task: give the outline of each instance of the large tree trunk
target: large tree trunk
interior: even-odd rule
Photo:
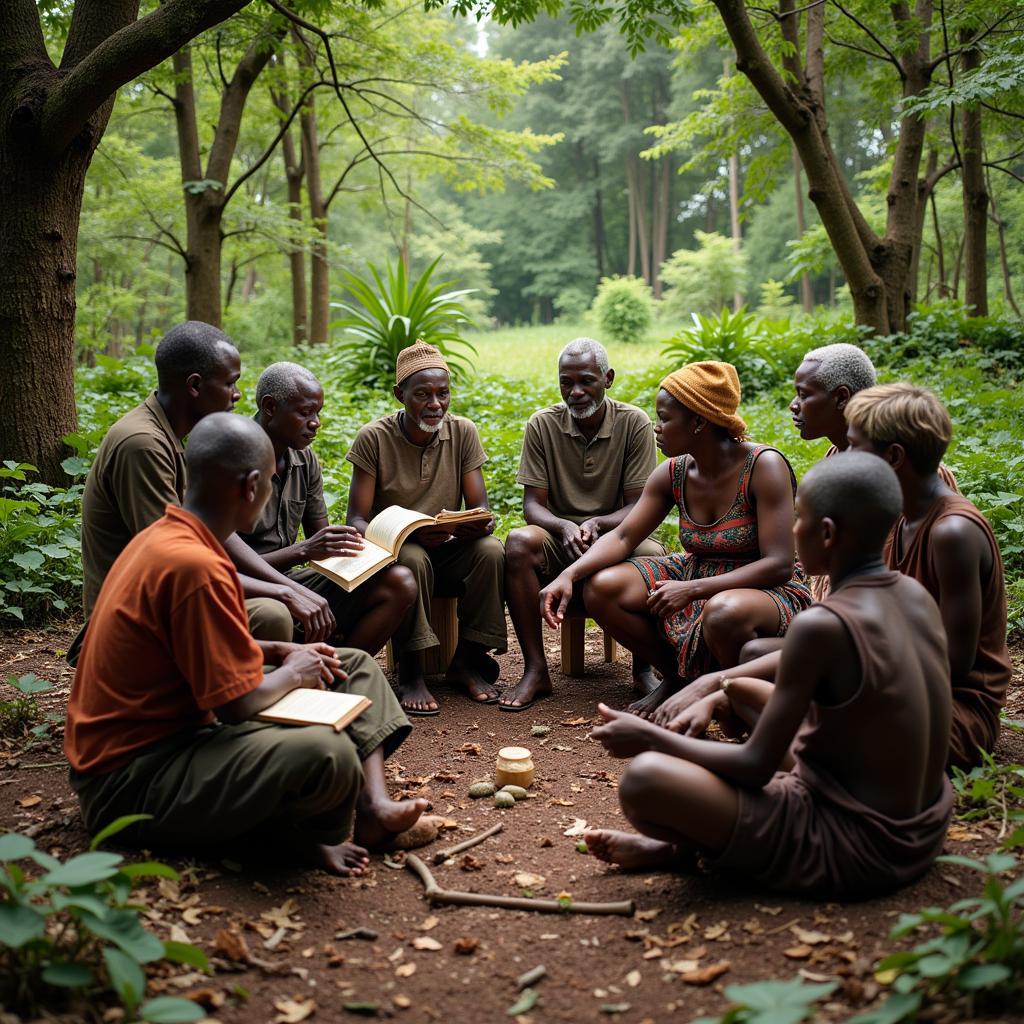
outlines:
[[[964,238],[965,246],[965,302],[975,316],[988,316],[987,277],[987,223],[989,202],[984,173],[982,139],[982,110],[979,104],[961,108],[961,140],[960,144],[962,163]],[[967,46],[976,34],[971,28],[964,26],[960,33],[961,44],[965,46],[961,59],[961,66],[966,73],[975,70],[980,66],[981,56],[977,48]]]
[[[806,230],[806,222],[800,158],[795,146],[792,149],[792,158],[794,178],[797,231],[798,239],[803,237]],[[805,272],[800,276],[801,307],[805,313],[813,313],[813,293],[809,273]]]
[[[988,190],[990,198],[992,220],[996,227],[1001,270],[1002,274],[1004,294],[1006,300],[1019,318],[1022,314],[1021,310],[1017,303],[1013,294],[1010,270],[1008,261],[1005,234],[1005,223],[1000,216],[995,195],[990,186]]]
[[[652,230],[652,255],[651,266],[653,295],[655,299],[662,299],[663,286],[660,274],[661,267],[667,258],[668,235],[668,227],[671,214],[671,201],[673,174],[671,157],[665,156],[659,160],[655,208],[655,217]]]
[[[592,159],[592,168],[594,184],[594,199],[592,213],[595,261],[599,277],[605,277],[605,265],[604,254],[606,246],[603,203],[599,163],[595,155]]]
[[[310,339],[311,344],[324,344],[328,339],[329,307],[329,268],[327,244],[328,217],[321,184],[320,158],[315,106],[311,95],[301,115],[301,129],[303,160],[306,172],[307,193],[311,219],[315,234],[311,255],[310,296],[311,300]]]
[[[291,281],[292,303],[293,343],[296,347],[305,344],[308,339],[308,309],[306,283],[304,249],[302,245],[292,244],[289,248],[289,261]],[[290,219],[299,227],[303,222],[302,199],[302,184],[304,176],[304,166],[297,153],[290,129],[282,137],[282,150],[286,179]],[[285,117],[289,116],[291,106],[283,95],[275,92],[273,97],[275,104]]]

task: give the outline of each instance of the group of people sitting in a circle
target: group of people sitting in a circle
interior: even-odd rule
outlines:
[[[993,531],[941,462],[952,435],[949,415],[934,393],[906,382],[876,386],[874,366],[862,349],[843,343],[810,350],[796,371],[792,421],[804,440],[827,438],[832,446],[800,483],[780,450],[747,439],[736,369],[722,362],[691,363],[665,377],[656,395],[654,425],[643,410],[608,397],[615,376],[602,345],[585,337],[566,344],[557,361],[562,403],[536,411],[526,423],[519,474],[526,525],[496,539],[494,519],[419,529],[401,548],[396,562],[349,593],[307,564],[314,559],[359,554],[369,520],[392,504],[435,515],[445,509],[488,507],[484,449],[474,423],[451,412],[449,369],[440,350],[419,341],[399,354],[393,391],[399,409],[360,428],[347,454],[352,473],[346,525],[330,524],[320,464],[312,450],[326,396],[314,374],[295,363],[273,363],[258,379],[254,419],[232,415],[241,368],[239,354],[222,331],[191,321],[169,331],[156,350],[157,390],[109,429],[86,481],[82,523],[86,624],[68,656],[77,667],[64,742],[86,825],[94,831],[122,813],[151,814],[126,834],[137,842],[194,849],[252,844],[347,875],[365,870],[369,850],[386,846],[420,819],[426,802],[389,798],[383,763],[410,732],[409,718],[441,711],[423,676],[422,653],[440,643],[431,623],[431,597],[456,597],[459,635],[446,680],[471,700],[518,713],[553,692],[541,629],[584,611],[631,652],[635,702],[621,712],[599,704],[602,723],[590,733],[614,756],[632,758],[620,783],[620,804],[636,832],[592,830],[585,837],[593,854],[627,868],[678,863],[693,853],[776,888],[842,897],[883,892],[919,876],[941,851],[953,804],[948,769],[976,764],[996,743],[1009,674],[1003,570]],[[337,686],[369,696],[372,705],[344,731],[256,721],[253,716],[296,687]],[[522,676],[499,690],[498,654],[507,648],[506,606],[523,654]],[[678,514],[680,551],[668,553],[652,536],[673,509]],[[389,639],[395,655],[397,695],[373,658]]]

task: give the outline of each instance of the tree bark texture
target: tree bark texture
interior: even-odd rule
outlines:
[[[961,131],[960,148],[962,163],[964,240],[964,260],[965,302],[975,316],[988,316],[987,275],[987,226],[989,202],[983,164],[982,121],[982,107],[978,104],[961,107]],[[964,72],[974,71],[980,66],[981,56],[978,48],[967,46],[976,34],[971,27],[965,26],[960,31],[960,41],[964,48],[961,58],[961,67]]]
[[[300,245],[292,245],[288,252],[291,281],[293,337],[293,345],[300,346],[308,342],[308,307],[306,283],[304,248]],[[282,137],[282,151],[288,195],[289,217],[299,227],[303,222],[302,185],[304,177],[304,166],[297,153],[290,129]],[[275,92],[273,101],[283,116],[288,117],[291,106],[283,95]]]
[[[795,147],[792,147],[792,158],[794,178],[797,231],[798,239],[803,237],[806,230],[806,221],[802,180],[802,170],[799,155]],[[810,274],[805,271],[800,277],[801,307],[805,313],[812,313],[814,302]]]
[[[309,341],[313,344],[325,344],[328,339],[329,307],[329,264],[327,246],[328,215],[321,184],[320,157],[315,105],[311,95],[301,115],[301,129],[303,161],[305,167],[307,192],[311,220],[315,234],[311,252],[310,293],[311,309]]]
[[[250,0],[169,0],[138,20],[139,0],[79,0],[75,3],[60,67],[54,65],[47,52],[36,4],[30,0],[4,0],[0,25],[0,178],[4,183],[4,200],[0,205],[0,364],[0,457],[37,465],[44,480],[60,485],[68,481],[59,464],[65,455],[64,435],[75,430],[74,368],[75,286],[78,231],[86,172],[107,124],[118,88],[166,59],[191,38],[241,9]]]

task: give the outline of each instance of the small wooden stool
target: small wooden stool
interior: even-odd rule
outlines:
[[[585,675],[585,637],[587,616],[583,610],[577,612],[570,608],[564,619],[560,628],[561,640],[561,670],[564,675],[576,677]],[[603,635],[604,647],[604,663],[614,663],[617,659],[617,642],[605,631]]]
[[[428,648],[422,652],[424,675],[443,675],[447,670],[458,643],[457,598],[435,596],[430,599],[430,625],[440,641],[440,646]],[[395,670],[395,660],[390,639],[386,648],[386,667],[389,672]]]

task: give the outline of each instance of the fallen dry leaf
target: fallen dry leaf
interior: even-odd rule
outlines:
[[[587,827],[587,823],[585,819],[576,817],[573,824],[563,832],[564,836],[573,838],[582,836]]]
[[[579,717],[569,720],[565,720],[561,722],[561,725],[571,727],[587,725],[591,724],[591,718]]]
[[[461,752],[471,756],[479,756],[481,752],[481,745],[477,743],[464,743],[460,749]]]
[[[411,976],[416,973],[417,965],[412,962],[399,965],[395,970],[395,976],[406,978]]]
[[[662,913],[661,908],[654,908],[656,909],[642,910],[635,911],[634,917],[636,920],[643,921],[649,921],[654,919]]]
[[[705,940],[724,940],[728,929],[728,924],[725,922],[719,922],[718,924],[710,926],[705,930],[703,936]]]
[[[783,955],[790,959],[801,960],[808,959],[813,952],[813,947],[805,944],[788,948],[783,951]]]
[[[469,872],[482,870],[486,863],[478,859],[471,854],[465,853],[459,862],[461,870]]]
[[[947,832],[947,838],[953,841],[962,842],[981,838],[980,834],[969,829],[959,824],[951,824]]]
[[[641,983],[642,977],[640,971],[634,969],[627,974],[625,980],[627,985],[632,988],[636,988]]]
[[[213,942],[213,952],[230,961],[242,963],[250,961],[250,952],[243,936],[236,931],[227,929],[221,929],[216,932]]]
[[[224,992],[207,987],[193,989],[184,993],[185,998],[197,1003],[207,1010],[214,1010],[222,1006],[226,1000],[226,996]]]
[[[429,931],[437,927],[440,922],[438,917],[432,915],[425,919],[422,923],[417,926],[417,929],[423,931]]]
[[[724,960],[681,976],[681,980],[687,984],[702,986],[708,985],[730,969],[730,962]]]
[[[777,916],[781,913],[783,908],[780,906],[770,906],[755,904],[755,909],[771,916]]]
[[[547,806],[558,806],[567,807],[575,805],[575,801],[558,798],[553,798],[547,801]]]
[[[665,955],[663,950],[656,946],[645,951],[642,957],[645,960],[657,959],[662,957]]]
[[[545,877],[540,875],[528,872],[519,872],[514,875],[514,883],[521,888],[530,889],[537,889],[542,887],[546,881]]]
[[[513,863],[515,858],[511,855],[499,853],[495,855],[495,861],[499,863],[506,864]]]
[[[279,1015],[274,1018],[274,1024],[298,1024],[312,1015],[316,1009],[316,1002],[311,998],[301,999],[300,1000],[283,998],[274,1001],[274,1007],[279,1011]]]
[[[29,808],[37,805],[42,802],[43,797],[39,794],[35,794],[18,799],[17,803],[23,808]]]
[[[414,939],[412,943],[415,949],[419,950],[434,951],[440,951],[443,947],[442,943],[428,936],[422,936]]]
[[[169,938],[171,942],[186,944],[190,943],[189,937],[183,928],[175,924],[171,924],[169,932]]]
[[[471,955],[476,951],[480,944],[480,940],[476,937],[462,936],[457,939],[454,944],[454,952],[460,955]]]
[[[804,929],[797,925],[793,925],[790,929],[792,932],[802,944],[812,945],[816,945],[830,941],[831,936],[825,933],[819,931]]]
[[[412,1001],[406,996],[400,994],[392,996],[392,1003],[397,1007],[401,1009],[409,1009],[412,1005]]]

